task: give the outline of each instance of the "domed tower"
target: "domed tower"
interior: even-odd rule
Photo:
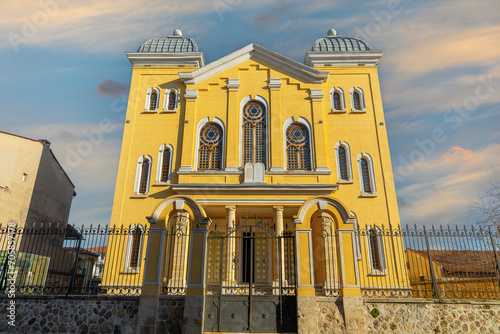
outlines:
[[[198,46],[193,38],[184,38],[181,29],[175,29],[172,35],[161,38],[153,38],[148,40],[141,45],[135,53],[126,53],[129,60],[133,66],[164,65],[177,65],[183,67],[191,65],[194,65],[198,68],[204,66],[204,57],[203,53],[198,51]]]
[[[372,65],[370,66],[377,65],[382,55],[382,51],[374,51],[368,43],[358,38],[349,37],[345,37],[338,35],[335,29],[330,29],[325,37],[317,39],[313,45],[311,51],[306,53],[306,57],[305,64],[311,66],[344,65]]]

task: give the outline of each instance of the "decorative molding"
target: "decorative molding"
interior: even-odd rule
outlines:
[[[180,166],[179,171],[178,169],[178,174],[186,173],[191,172],[193,172],[192,166]]]
[[[186,89],[185,94],[184,96],[186,100],[193,99],[197,99],[198,97],[198,89]]]
[[[236,89],[236,90],[240,87],[239,80],[240,79],[229,79],[228,78],[226,87],[229,89]]]
[[[152,53],[136,52],[126,53],[126,54],[133,67],[180,67],[193,66],[199,68],[205,66],[205,61],[203,52],[190,52],[168,53]]]
[[[201,204],[222,204],[226,203],[241,204],[279,204],[296,205],[298,206],[304,203],[308,198],[292,199],[252,199],[230,198],[217,199],[213,198],[203,198],[201,199],[197,199],[197,202]]]
[[[307,83],[321,84],[327,80],[329,76],[329,71],[320,71],[272,51],[259,45],[253,43],[203,67],[191,72],[179,72],[180,79],[187,85],[196,84],[221,72],[239,64],[249,59],[258,59],[292,74]]]
[[[310,95],[311,99],[322,99],[324,96],[322,92],[322,89],[310,89]]]
[[[270,78],[269,81],[268,87],[271,89],[280,89],[282,87],[281,80],[280,78]]]
[[[383,51],[362,51],[340,52],[331,52],[309,51],[306,54],[305,63],[306,65],[315,67],[320,66],[377,66],[383,54]]]
[[[229,194],[240,195],[259,194],[263,193],[270,194],[315,195],[329,195],[338,189],[338,185],[334,184],[309,185],[299,184],[301,185],[289,184],[275,184],[271,185],[267,184],[229,184],[181,184],[171,185],[172,188],[176,193],[184,195],[211,194],[219,194],[217,195]]]

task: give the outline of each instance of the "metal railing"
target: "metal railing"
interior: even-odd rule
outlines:
[[[78,227],[68,225],[64,226],[53,224],[34,224],[30,227],[0,226],[0,293],[8,293],[14,291],[18,294],[73,295],[95,295],[102,294],[125,295],[140,295],[143,278],[143,268],[148,232],[147,226],[140,226],[131,228],[102,226]]]
[[[363,295],[367,297],[394,297],[452,299],[500,299],[499,251],[500,241],[498,228],[467,226],[419,228],[407,226],[403,228],[369,228],[361,230],[356,234],[360,254],[358,260],[360,283]]]

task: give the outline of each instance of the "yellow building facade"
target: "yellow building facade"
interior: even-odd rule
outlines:
[[[125,243],[109,238],[108,254],[117,254],[112,264],[106,264],[102,284],[111,288],[122,282],[139,287],[142,295],[179,294],[203,297],[205,302],[218,295],[280,296],[297,297],[290,308],[300,309],[309,298],[326,297],[359,298],[366,284],[374,286],[379,279],[390,279],[394,287],[403,288],[407,279],[404,265],[394,272],[396,258],[404,258],[401,240],[396,238],[390,245],[380,238],[382,226],[400,225],[377,67],[383,52],[374,50],[362,40],[339,36],[332,28],[327,36],[316,41],[302,64],[256,44],[251,44],[207,65],[193,40],[176,30],[172,36],[146,41],[137,52],[127,54],[133,69],[111,221],[111,225],[124,226],[130,235]],[[252,313],[240,324],[234,319],[225,320],[224,307],[238,309],[237,304],[218,305],[214,311],[204,306],[204,330],[215,332],[234,325],[244,332],[256,327]],[[276,328],[267,331],[283,331],[288,318],[281,318]],[[307,321],[298,319],[298,332],[307,332]],[[302,314],[314,311],[304,306]],[[287,331],[297,331],[296,325]]]

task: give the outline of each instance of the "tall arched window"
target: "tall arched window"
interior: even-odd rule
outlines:
[[[178,100],[179,91],[175,88],[170,88],[165,91],[164,105],[163,108],[164,111],[175,111],[177,110]]]
[[[337,111],[345,112],[345,108],[344,93],[342,89],[338,87],[333,87],[330,92],[331,100],[331,106],[332,112],[339,112]]]
[[[351,98],[352,110],[355,112],[366,112],[365,104],[364,99],[364,94],[362,89],[358,87],[355,87],[350,90]]]
[[[139,225],[131,225],[128,235],[127,246],[125,254],[125,269],[131,272],[137,272],[141,264],[141,259],[142,247],[143,243],[144,229],[142,225],[138,224]]]
[[[335,92],[333,96],[334,109],[339,110],[341,109],[340,94],[337,92]]]
[[[367,226],[367,241],[369,253],[369,259],[371,272],[369,273],[372,275],[386,275],[386,269],[384,249],[382,232],[378,226],[373,227]]]
[[[223,133],[220,126],[214,123],[207,123],[201,128],[199,138],[200,138],[199,149],[198,158],[199,156],[198,169],[201,170],[220,170],[222,167],[222,155]]]
[[[339,159],[339,163],[340,173],[341,179],[347,180],[348,179],[347,166],[346,152],[344,147],[342,146],[338,148]]]
[[[371,192],[371,185],[369,172],[368,167],[368,161],[364,158],[362,158],[360,163],[361,165],[362,174],[363,184],[363,188],[365,192]]]
[[[152,87],[148,89],[146,99],[145,112],[156,112],[158,109],[159,97],[160,91],[159,89],[155,87],[155,88]]]
[[[161,184],[162,183],[169,183],[171,176],[172,165],[173,149],[172,145],[168,144],[169,145],[164,144],[159,148],[158,159],[157,171],[156,178],[156,182]]]
[[[266,167],[266,112],[264,107],[260,102],[254,101],[250,101],[245,106],[243,112],[243,166],[247,163],[255,163],[262,162]]]
[[[373,168],[373,163],[372,159],[370,155],[366,153],[360,153],[358,156],[359,175],[359,179],[361,187],[361,196],[372,197],[377,196],[377,190],[375,187],[375,182]]]
[[[294,123],[289,126],[286,131],[287,147],[286,151],[287,153],[287,169],[292,170],[310,170],[311,168],[310,150],[309,143],[309,136],[307,128],[303,125],[298,123]]]
[[[142,193],[146,193],[148,189],[149,172],[150,168],[150,161],[147,159],[143,160],[142,169],[141,175],[139,192]]]
[[[136,179],[134,189],[135,194],[140,195],[147,195],[149,189],[150,183],[150,178],[152,159],[149,155],[147,156],[141,156],[138,161],[137,169],[136,174]]]

